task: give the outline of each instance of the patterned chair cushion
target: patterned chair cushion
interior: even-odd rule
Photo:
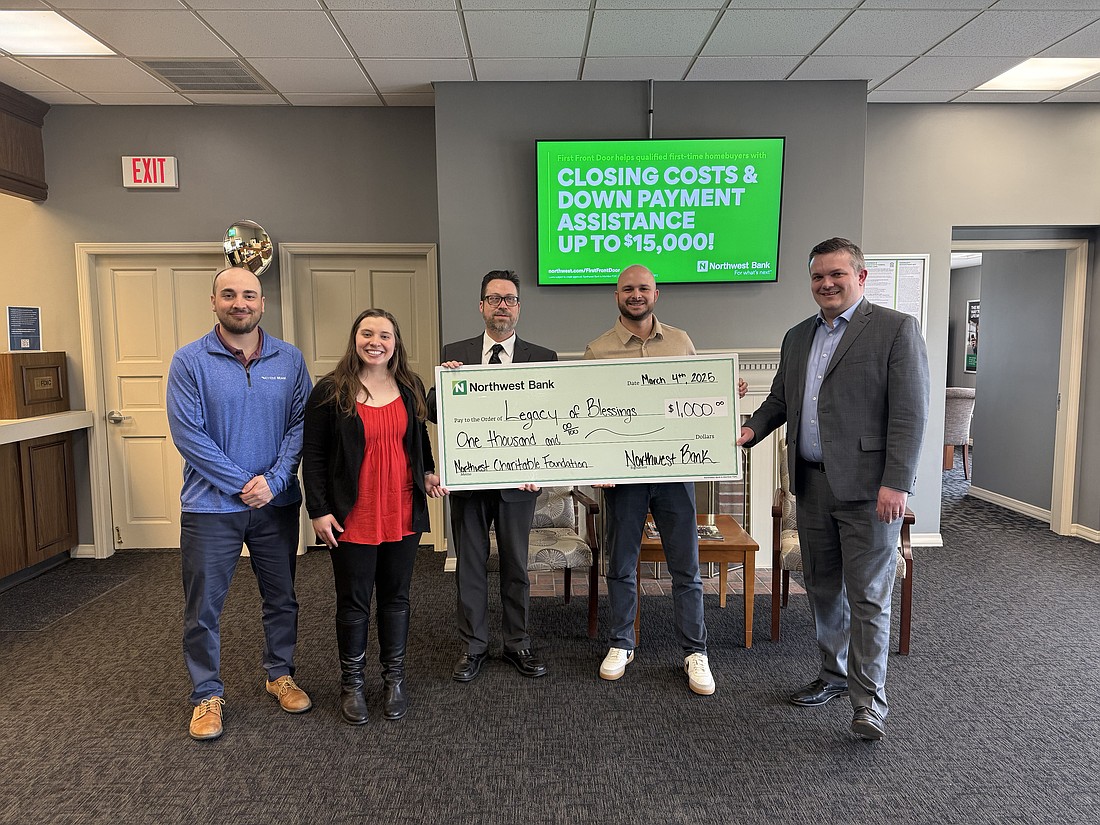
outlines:
[[[548,487],[542,489],[537,501],[529,541],[528,571],[543,572],[563,569],[586,568],[592,566],[592,553],[590,548],[575,530],[575,510],[570,487]],[[495,531],[490,532],[490,556],[488,562],[488,570],[499,570],[499,559]]]

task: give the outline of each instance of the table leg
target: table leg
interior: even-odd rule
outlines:
[[[755,552],[746,552],[743,569],[744,583],[744,612],[745,634],[745,647],[751,650],[752,642],[753,612],[755,580]]]
[[[727,588],[727,573],[728,563],[724,561],[719,563],[719,576],[720,598],[720,608],[726,608]]]

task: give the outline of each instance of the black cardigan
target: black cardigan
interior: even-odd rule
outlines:
[[[302,462],[307,513],[311,519],[331,514],[342,524],[357,498],[359,476],[367,442],[359,415],[341,414],[331,396],[331,377],[325,376],[313,390],[305,408]],[[413,489],[412,506],[412,529],[416,532],[426,532],[430,529],[424,476],[426,472],[434,472],[435,466],[430,442],[424,422],[416,420],[414,394],[406,387],[398,386],[409,419],[403,444],[412,470]]]

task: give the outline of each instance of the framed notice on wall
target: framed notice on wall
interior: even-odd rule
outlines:
[[[967,323],[964,370],[967,373],[976,373],[977,369],[978,335],[978,325],[980,310],[980,300],[968,300],[967,305]]]
[[[911,315],[916,318],[923,332],[926,324],[929,254],[900,255],[886,254],[867,254],[866,259],[868,274],[865,287],[865,297],[871,302],[881,306],[886,306]]]

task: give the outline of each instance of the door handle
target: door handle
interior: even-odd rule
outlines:
[[[106,415],[106,420],[110,423],[118,425],[126,421],[132,420],[133,416],[123,415],[118,410],[111,410]]]

